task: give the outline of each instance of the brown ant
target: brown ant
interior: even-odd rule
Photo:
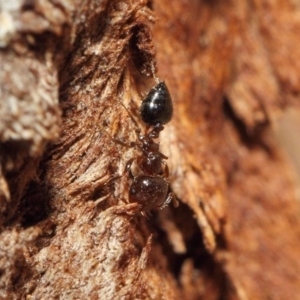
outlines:
[[[134,178],[129,190],[129,203],[139,203],[142,215],[144,215],[153,209],[161,209],[165,207],[173,200],[174,206],[178,205],[175,195],[171,192],[168,179],[169,173],[169,169],[166,161],[167,157],[159,151],[159,144],[153,140],[158,138],[160,133],[164,128],[164,124],[168,123],[171,119],[173,114],[173,106],[170,94],[166,85],[164,82],[158,82],[156,86],[152,88],[142,102],[140,109],[140,115],[143,122],[147,124],[146,134],[142,134],[140,129],[136,121],[128,110],[127,110],[130,117],[136,125],[137,141],[128,145],[120,141],[117,141],[125,146],[130,147],[136,146],[141,152],[141,154],[132,158],[127,162],[125,170]],[[142,174],[134,176],[131,169],[133,163],[135,161]],[[149,133],[150,126],[153,126]]]

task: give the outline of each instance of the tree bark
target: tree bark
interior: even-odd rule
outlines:
[[[273,137],[272,130],[285,108],[298,108],[300,87],[300,41],[298,35],[300,27],[300,6],[293,1],[165,1],[129,0],[93,1],[16,1],[0,1],[0,56],[1,60],[0,151],[0,299],[275,299],[297,299],[300,292],[300,238],[299,200],[291,167]],[[141,154],[138,147],[125,146],[137,140],[136,129],[146,130],[138,111],[142,100],[155,83],[156,77],[166,82],[174,101],[174,115],[160,135],[160,151],[168,157],[170,187],[180,202],[178,209],[171,206],[153,211],[146,217],[142,215],[138,203],[128,203],[128,191],[133,180],[124,170],[127,162]]]

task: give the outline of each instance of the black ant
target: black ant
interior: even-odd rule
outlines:
[[[147,124],[147,129],[145,134],[141,134],[141,131],[136,121],[129,111],[129,115],[137,127],[136,131],[138,139],[137,142],[130,143],[129,146],[123,142],[119,141],[122,145],[129,147],[137,146],[140,150],[141,154],[132,158],[127,162],[125,170],[134,178],[129,190],[129,203],[138,203],[143,215],[153,209],[164,208],[172,201],[177,207],[177,201],[175,195],[170,190],[168,178],[169,174],[169,169],[166,161],[167,157],[159,151],[159,144],[153,140],[159,137],[160,132],[164,129],[163,125],[167,123],[171,120],[173,113],[173,106],[170,94],[166,85],[164,82],[158,82],[156,86],[152,88],[142,102],[140,109],[140,115],[143,122]],[[134,176],[131,169],[132,165],[135,161],[142,174]],[[150,126],[153,126],[149,133]]]
[[[144,135],[140,133],[140,129],[136,130],[138,137],[138,146],[141,150],[142,154],[129,160],[126,165],[126,169],[132,176],[131,167],[134,160],[144,174],[143,175],[133,176],[133,180],[129,192],[129,202],[136,202],[140,205],[143,212],[147,212],[153,209],[166,207],[172,200],[176,205],[176,199],[174,194],[169,191],[169,181],[168,183],[169,170],[165,161],[167,157],[159,151],[159,144],[152,140],[159,137],[160,132],[164,129],[163,125],[167,123],[171,120],[173,113],[173,106],[170,94],[164,82],[159,82],[148,94],[144,99],[141,106],[140,111],[141,118],[147,125],[154,126],[150,132]]]

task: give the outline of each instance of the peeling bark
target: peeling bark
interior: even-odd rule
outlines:
[[[270,131],[285,108],[297,108],[299,104],[300,75],[298,38],[300,7],[293,1],[233,1],[225,3],[218,1],[96,1],[38,1],[0,1],[1,102],[0,107],[0,299],[245,299],[296,299],[300,292],[299,258],[300,234],[299,203],[291,169]],[[136,121],[140,129],[146,130],[138,114],[141,99],[155,84],[154,76],[166,81],[174,101],[174,117],[161,134],[160,150],[169,157],[170,185],[180,202],[179,208],[168,207],[152,213],[147,219],[141,215],[137,203],[127,203],[131,179],[124,171],[127,161],[138,154],[138,148],[123,146],[136,140]]]

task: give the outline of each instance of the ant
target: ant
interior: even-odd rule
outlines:
[[[165,208],[172,200],[175,205],[177,204],[175,196],[172,192],[169,192],[169,181],[168,183],[169,169],[165,161],[167,157],[159,151],[159,144],[152,140],[159,137],[160,132],[164,129],[163,125],[167,123],[171,120],[173,113],[173,106],[170,94],[166,85],[164,82],[159,82],[156,86],[152,88],[142,102],[140,109],[140,114],[142,121],[148,125],[153,127],[149,133],[141,134],[139,129],[136,130],[138,137],[138,144],[136,144],[140,149],[142,153],[138,156],[131,159],[127,162],[125,170],[129,172],[134,178],[129,191],[129,202],[137,202],[141,207],[144,213],[156,208]],[[134,176],[132,174],[131,167],[134,160],[143,173],[143,175]]]
[[[164,125],[172,119],[173,111],[173,106],[171,97],[166,85],[163,81],[159,81],[149,92],[142,102],[140,109],[140,115],[142,120],[147,126],[146,133],[142,134],[140,129],[135,119],[127,109],[129,115],[136,126],[137,141],[133,142],[128,145],[120,141],[117,141],[126,147],[136,147],[140,150],[141,154],[132,158],[126,163],[126,167],[124,172],[128,172],[133,179],[129,191],[129,203],[138,203],[141,210],[141,214],[145,215],[153,209],[161,209],[165,207],[172,201],[175,207],[179,205],[174,194],[170,190],[168,178],[169,174],[169,169],[166,161],[167,157],[159,151],[159,144],[153,140],[159,138],[160,132],[164,129]],[[140,174],[135,176],[132,172],[132,165],[134,161],[140,170]],[[148,132],[151,126],[154,127]]]

